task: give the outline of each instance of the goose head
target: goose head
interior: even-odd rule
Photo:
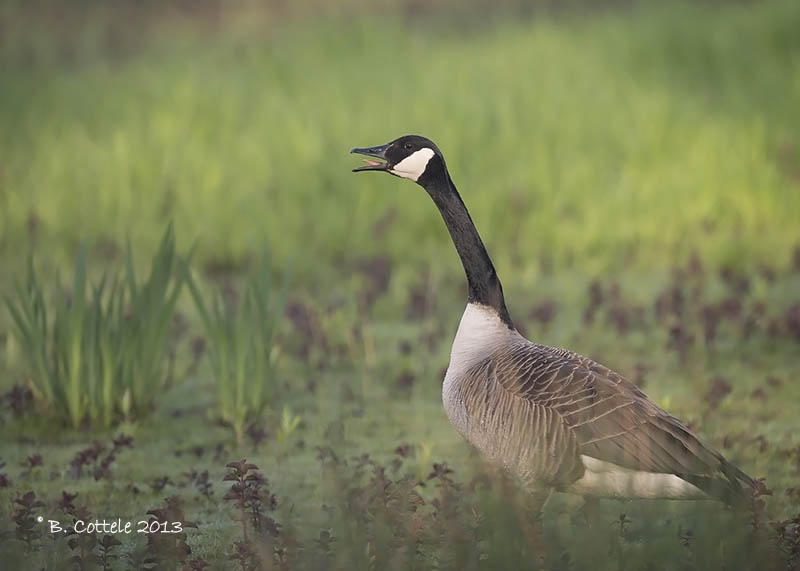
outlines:
[[[383,171],[399,177],[411,180],[425,187],[425,182],[433,177],[445,175],[446,169],[443,156],[436,145],[427,138],[417,135],[405,135],[383,145],[352,149],[351,153],[360,154],[370,158],[364,159],[365,165],[354,168],[352,172],[375,171]]]

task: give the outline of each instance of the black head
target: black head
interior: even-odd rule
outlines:
[[[416,135],[405,135],[383,145],[372,147],[351,149],[351,153],[356,153],[382,160],[363,159],[366,165],[354,168],[352,172],[371,171],[384,171],[399,177],[406,178],[423,185],[425,180],[445,173],[445,165],[443,157],[437,146],[427,138]]]

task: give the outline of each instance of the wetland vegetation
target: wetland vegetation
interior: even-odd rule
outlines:
[[[800,5],[796,2],[590,3],[503,2],[486,17],[486,2],[345,2],[335,10],[313,0],[297,3],[85,2],[64,9],[59,3],[6,1],[0,9],[0,427],[0,557],[8,569],[753,569],[797,569],[800,561]],[[350,147],[382,143],[409,131],[436,139],[504,280],[509,308],[529,339],[578,351],[619,371],[764,485],[754,513],[740,513],[715,503],[601,501],[596,513],[581,511],[581,499],[557,494],[542,517],[542,546],[525,536],[524,499],[512,483],[486,466],[449,425],[441,408],[441,383],[465,297],[461,268],[437,213],[421,190],[381,177],[352,177]],[[47,520],[97,522],[95,533],[50,533]],[[155,533],[111,533],[102,521],[128,523]]]

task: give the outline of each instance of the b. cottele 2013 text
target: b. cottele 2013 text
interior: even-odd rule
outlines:
[[[92,521],[77,520],[71,529],[62,527],[60,521],[48,519],[51,534],[71,532],[79,534],[103,533],[108,534],[155,533],[183,533],[183,527],[181,522],[153,521],[140,520],[136,522],[123,521],[119,518],[113,520],[99,519]]]

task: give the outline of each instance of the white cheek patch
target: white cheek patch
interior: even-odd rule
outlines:
[[[435,153],[431,148],[424,148],[415,152],[401,161],[389,170],[391,173],[401,177],[409,179],[415,182],[424,172],[428,163]]]

